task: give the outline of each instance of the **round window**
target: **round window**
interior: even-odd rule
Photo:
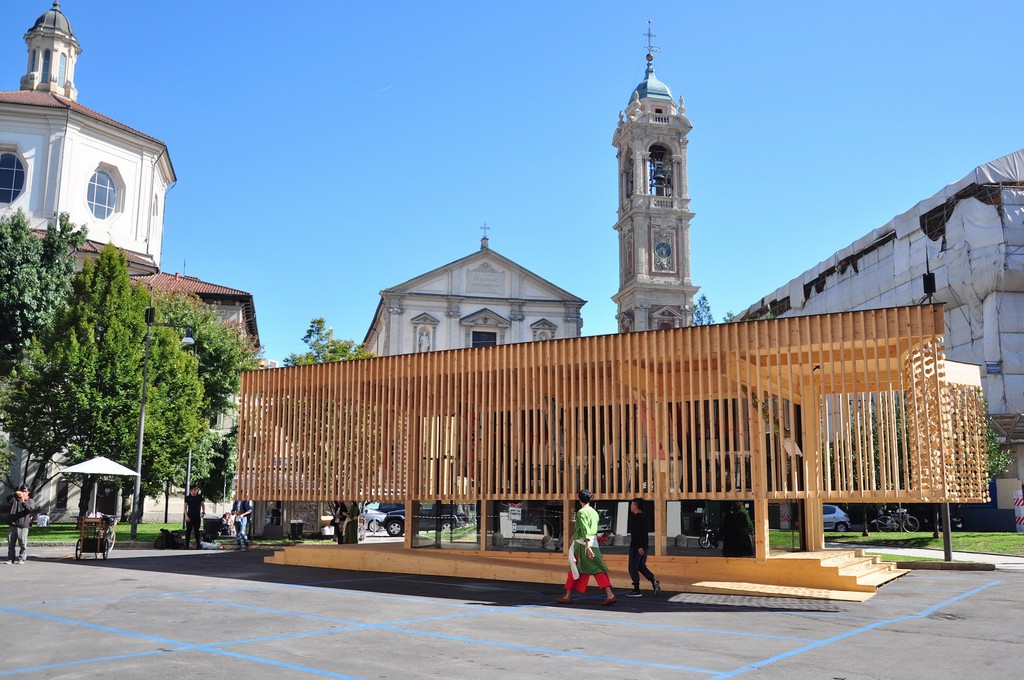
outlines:
[[[19,157],[12,153],[0,153],[0,203],[10,204],[19,197],[24,188],[25,180],[25,168]]]
[[[87,200],[91,211],[96,218],[104,219],[114,212],[116,204],[116,196],[117,188],[111,175],[103,170],[96,170],[89,183]]]

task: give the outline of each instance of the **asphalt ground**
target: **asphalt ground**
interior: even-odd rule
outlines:
[[[109,560],[76,560],[66,547],[31,547],[27,565],[0,565],[1,676],[25,678],[245,678],[568,678],[772,678],[828,680],[969,678],[973,680],[1020,677],[1024,654],[1024,573],[1017,571],[975,572],[914,572],[888,585],[866,603],[669,593],[626,599],[620,583],[618,604],[601,608],[597,589],[571,607],[554,603],[561,586],[339,571],[263,564],[266,552],[114,550]]]

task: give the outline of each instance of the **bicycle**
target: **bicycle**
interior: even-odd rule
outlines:
[[[883,512],[870,523],[875,526],[876,530],[884,532],[915,532],[920,530],[920,523],[917,518],[909,514],[908,510],[904,508],[899,508],[891,513]]]

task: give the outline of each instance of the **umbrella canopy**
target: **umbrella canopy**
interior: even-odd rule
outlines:
[[[136,472],[113,461],[104,457],[100,456],[93,459],[76,464],[64,469],[62,473],[73,473],[97,475],[114,475],[137,476]]]

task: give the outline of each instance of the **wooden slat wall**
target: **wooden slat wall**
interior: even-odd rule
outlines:
[[[410,499],[459,501],[570,498],[584,485],[606,500],[641,495],[658,499],[805,498],[904,500],[979,500],[984,497],[983,402],[977,392],[947,385],[942,378],[942,308],[936,305],[782,319],[397,356],[334,364],[255,371],[244,374],[240,407],[239,494],[261,500]]]

